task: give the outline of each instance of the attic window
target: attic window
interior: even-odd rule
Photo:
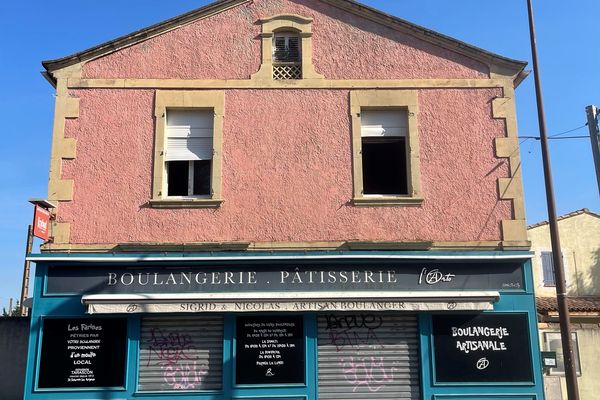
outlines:
[[[296,79],[302,79],[301,41],[299,35],[294,32],[282,32],[274,34],[273,45],[273,79],[277,80]]]
[[[316,72],[312,60],[313,47],[312,36],[312,19],[294,14],[281,14],[261,19],[262,27],[262,32],[260,36],[262,44],[262,63],[259,70],[251,76],[251,79],[264,82],[298,80],[323,80],[324,76]]]

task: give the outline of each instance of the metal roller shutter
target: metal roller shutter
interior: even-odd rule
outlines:
[[[318,318],[318,382],[319,399],[353,400],[391,399],[420,399],[420,379],[418,329],[416,317],[411,315],[366,313],[346,314],[322,314]]]
[[[407,109],[379,110],[375,110],[363,109],[361,112],[361,137],[406,137],[408,129]]]
[[[212,316],[142,318],[140,345],[139,376],[139,391],[217,390],[222,387],[223,331],[223,316]]]
[[[214,110],[168,110],[167,115],[167,140],[166,161],[207,160],[212,159],[213,151],[213,132]]]

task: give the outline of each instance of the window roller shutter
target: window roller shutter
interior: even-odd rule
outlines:
[[[215,316],[187,317],[178,317],[143,318],[141,328],[138,387],[140,391],[164,392],[162,391],[217,390],[222,389],[223,337],[223,316]]]
[[[184,110],[169,110],[167,113],[167,144],[166,161],[173,161],[200,160],[208,160],[212,159],[213,147],[213,125],[214,115],[212,110],[196,110],[192,111]]]
[[[323,400],[354,399],[359,400],[374,399],[407,399],[416,400],[421,398],[420,392],[419,337],[416,317],[412,315],[387,313],[383,314],[359,313],[355,314],[337,314],[319,315],[318,320],[318,397]]]
[[[392,110],[361,110],[361,137],[407,137],[408,126],[407,111],[403,109],[396,109]]]
[[[189,127],[207,129],[212,129],[214,112],[211,110],[206,109],[192,110],[187,110],[169,109],[167,113],[167,125],[171,127]]]
[[[187,139],[173,138],[168,138],[168,149],[166,155],[166,160],[169,161],[204,160],[208,160],[212,159],[213,146],[212,145],[212,137],[207,138],[191,138]]]

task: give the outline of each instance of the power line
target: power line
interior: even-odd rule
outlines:
[[[578,136],[558,137],[578,130],[579,130],[588,126],[588,125],[587,121],[586,123],[582,125],[572,129],[548,136],[548,139],[572,139],[589,138],[589,135],[583,136]],[[523,139],[525,139],[520,142],[521,145],[530,139],[540,140],[540,136],[519,136],[519,138]]]
[[[587,135],[583,135],[581,136],[569,136],[561,137],[551,136],[547,138],[549,139],[555,140],[572,139],[588,138],[591,136]],[[530,139],[533,139],[540,140],[540,137],[534,136],[520,136],[520,138],[525,139],[527,139],[521,142],[522,145],[526,140]]]
[[[556,137],[550,137],[549,139],[557,140],[566,139],[577,139],[588,138],[591,136],[587,135],[583,135],[581,136],[574,136]]]
[[[549,138],[553,138],[559,136],[561,136],[565,134],[570,133],[577,130],[581,129],[589,125],[588,124],[587,121],[585,124],[576,128],[571,129],[567,131],[562,132],[557,134],[550,135]]]

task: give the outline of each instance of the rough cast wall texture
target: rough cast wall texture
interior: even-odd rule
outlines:
[[[77,159],[63,161],[63,179],[75,179],[74,201],[61,203],[58,221],[71,223],[71,243],[163,242],[166,238],[173,242],[225,241],[415,240],[460,241],[501,239],[500,220],[511,218],[511,202],[497,200],[496,179],[508,176],[507,161],[494,156],[493,139],[504,135],[504,121],[491,119],[491,100],[502,94],[500,89],[432,90],[419,91],[419,126],[422,185],[425,202],[421,208],[401,207],[356,208],[348,204],[352,196],[351,138],[349,110],[349,92],[345,90],[232,90],[226,92],[223,152],[223,206],[218,209],[165,210],[148,208],[146,204],[151,196],[154,123],[153,116],[154,90],[79,90],[72,93],[81,98],[80,118],[66,121],[66,137],[77,137]]]
[[[489,74],[489,68],[481,63],[427,43],[315,0],[256,0],[213,16],[196,22],[86,64],[82,76],[89,78],[239,79],[249,79],[250,75],[258,71],[261,58],[260,19],[283,13],[292,13],[314,18],[313,27],[314,64],[317,71],[329,79],[347,79],[486,78]]]

